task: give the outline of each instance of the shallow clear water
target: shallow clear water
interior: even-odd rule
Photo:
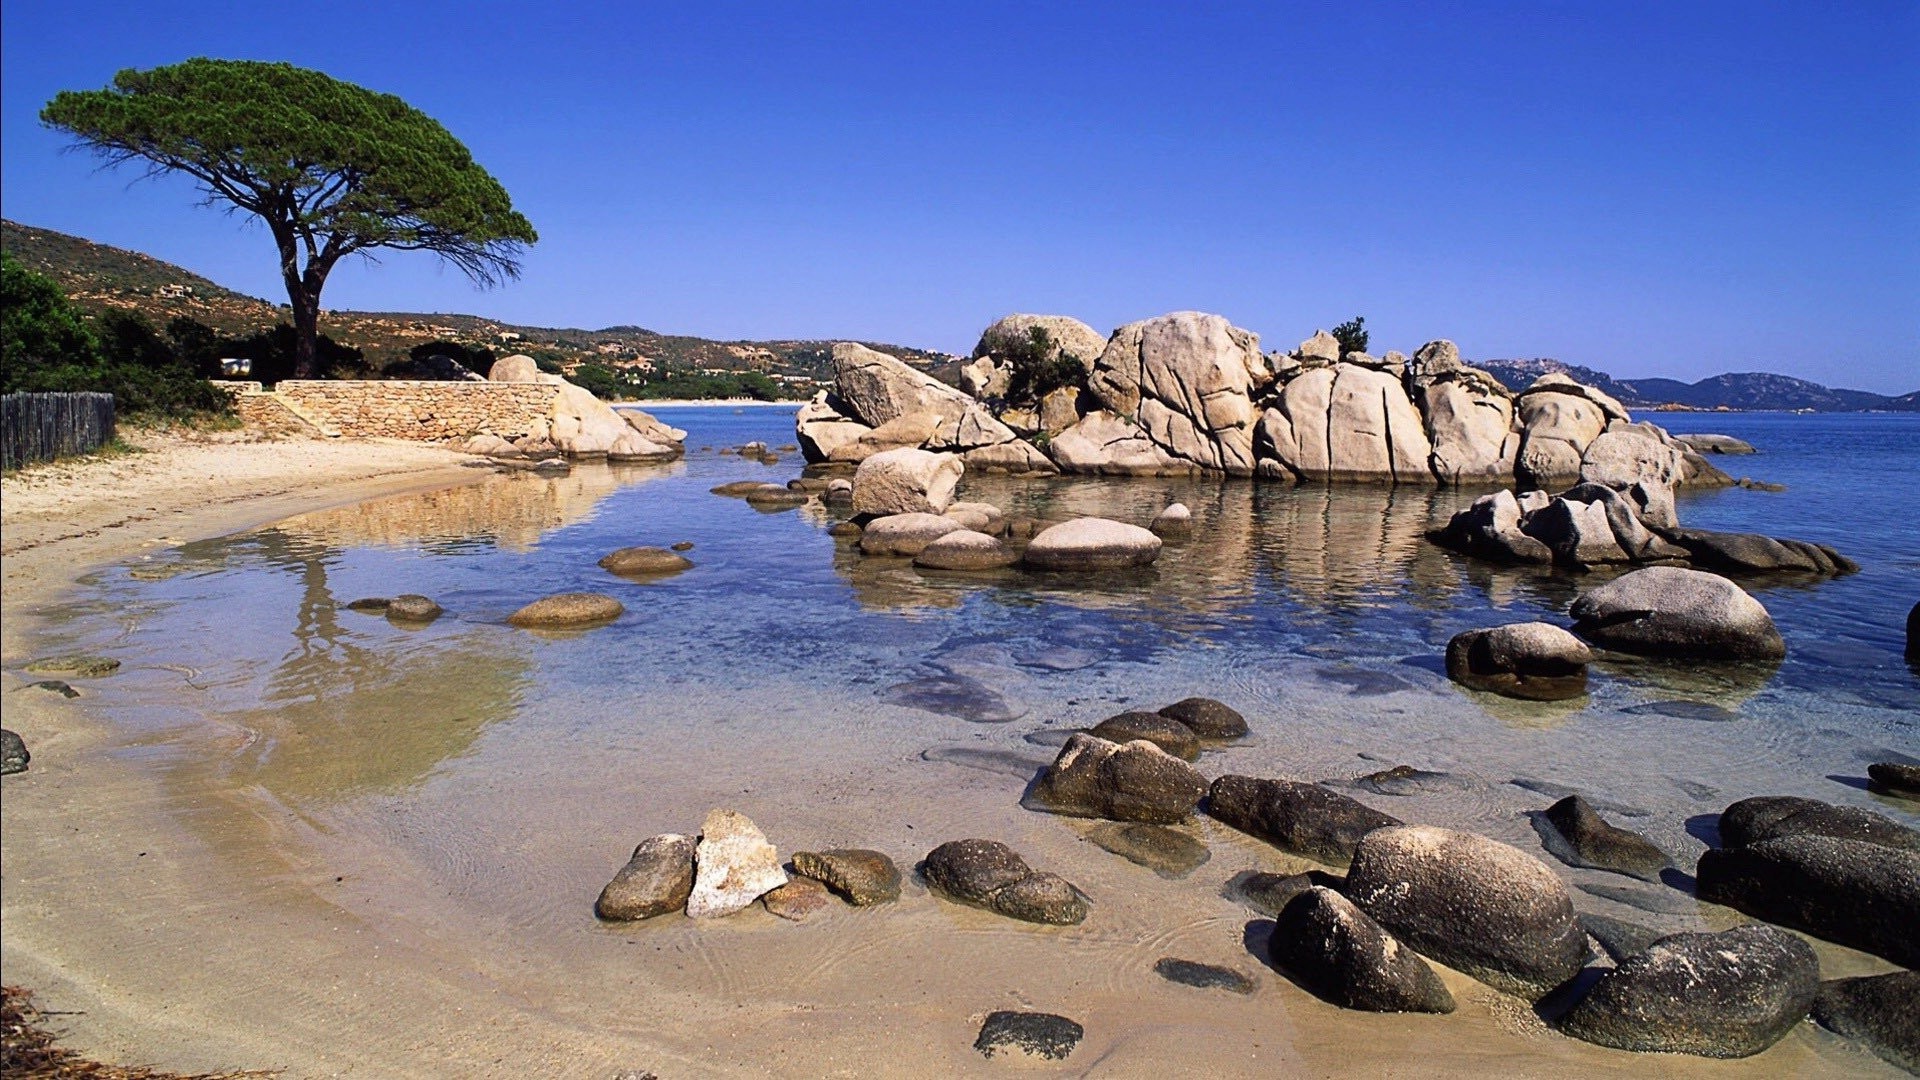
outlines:
[[[612,931],[583,916],[595,892],[640,836],[695,829],[708,806],[733,805],[752,815],[783,850],[830,844],[881,847],[906,865],[946,838],[995,835],[1078,882],[1104,914],[1077,930],[1095,983],[1118,995],[1177,937],[1191,959],[1246,963],[1242,911],[1219,893],[1234,871],[1298,863],[1204,820],[1194,827],[1216,850],[1209,867],[1140,901],[1141,870],[1078,841],[1085,824],[1020,810],[1020,792],[1066,729],[1195,694],[1221,698],[1249,715],[1252,738],[1201,760],[1201,771],[1341,779],[1402,763],[1455,773],[1457,784],[1414,798],[1366,797],[1405,819],[1476,829],[1538,852],[1527,817],[1558,785],[1589,792],[1690,866],[1711,834],[1706,815],[1745,795],[1791,792],[1916,816],[1863,790],[1868,761],[1920,756],[1920,676],[1901,659],[1905,612],[1920,595],[1920,530],[1900,516],[1920,501],[1920,417],[1658,416],[1674,430],[1713,430],[1750,439],[1762,455],[1716,459],[1735,474],[1787,483],[1783,494],[1726,489],[1682,498],[1684,523],[1829,542],[1863,564],[1860,575],[1812,583],[1747,582],[1775,616],[1791,650],[1778,670],[1619,662],[1600,666],[1584,701],[1521,703],[1462,691],[1441,674],[1445,642],[1464,628],[1539,618],[1556,621],[1593,576],[1486,567],[1439,550],[1423,538],[1473,494],[1400,488],[1293,488],[1233,481],[968,479],[962,497],[1049,519],[1089,513],[1143,523],[1176,498],[1194,510],[1195,532],[1146,571],[1084,576],[923,574],[902,560],[872,560],[827,535],[819,507],[769,514],[707,491],[723,481],[797,476],[796,453],[771,467],[714,451],[753,440],[790,443],[792,408],[658,410],[689,433],[687,460],[665,466],[585,467],[562,479],[507,475],[473,486],[313,514],[101,573],[50,632],[49,647],[110,651],[128,666],[98,694],[128,724],[128,748],[186,784],[256,791],[299,819],[376,906],[448,938],[514,946],[486,962],[525,980],[554,965],[575,977],[624,964]],[[858,955],[913,947],[892,924],[868,923],[869,935],[781,959],[663,924],[649,940],[699,959],[658,974],[667,986],[726,1000],[886,993]],[[616,624],[577,635],[536,635],[504,626],[506,614],[542,594],[608,591],[628,606]],[[693,541],[694,570],[645,583],[624,582],[594,565],[611,548]],[[348,600],[404,592],[432,595],[449,613],[423,630],[346,610]],[[1677,927],[1711,925],[1723,917],[1686,899],[1660,914],[1582,893],[1582,907]],[[962,912],[964,926],[1023,956],[1029,929]],[[1654,887],[1553,864],[1574,884]],[[1164,926],[1168,895],[1186,912]]]

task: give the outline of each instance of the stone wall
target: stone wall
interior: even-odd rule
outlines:
[[[350,437],[382,437],[424,441],[464,438],[483,432],[511,439],[530,433],[535,421],[551,417],[560,387],[549,383],[410,381],[285,380],[276,385],[275,395],[321,427]]]

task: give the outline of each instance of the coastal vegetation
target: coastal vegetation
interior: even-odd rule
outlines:
[[[43,122],[69,133],[113,164],[143,164],[151,177],[180,172],[198,182],[209,203],[222,203],[262,219],[273,239],[292,314],[295,375],[308,378],[320,373],[319,318],[321,291],[340,259],[379,250],[432,251],[484,287],[519,275],[518,254],[539,238],[500,185],[442,125],[399,99],[287,64],[198,58],[144,71],[122,70],[106,90],[61,92],[41,112]]]

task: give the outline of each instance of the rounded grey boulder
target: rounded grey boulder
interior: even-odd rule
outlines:
[[[1599,645],[1627,652],[1666,657],[1767,661],[1784,659],[1786,646],[1766,609],[1737,585],[1720,575],[1677,567],[1657,566],[1633,571],[1576,599],[1570,609],[1574,632]]]
[[[1012,849],[1000,842],[978,838],[946,842],[929,853],[920,869],[928,885],[935,891],[957,901],[986,908],[1014,919],[1057,925],[1074,925],[1086,919],[1087,901],[1077,888],[1056,874],[1036,872]]]
[[[1593,657],[1587,645],[1568,631],[1541,621],[1465,631],[1450,640],[1445,654],[1448,677],[1470,688],[1528,700],[1561,700],[1580,696],[1586,692],[1587,665]]]
[[[1038,569],[1073,571],[1123,568],[1149,565],[1157,558],[1163,541],[1151,531],[1130,524],[1099,518],[1079,518],[1043,529],[1034,536],[1024,555],[1025,564]]]
[[[1535,1001],[1577,974],[1589,955],[1585,933],[1576,922],[1567,888],[1554,872],[1531,855],[1483,836],[1430,826],[1380,828],[1365,835],[1356,847],[1347,881],[1346,895],[1396,937],[1423,954],[1508,993]]]
[[[1866,842],[1888,847],[1920,851],[1920,832],[1881,814],[1860,808],[1839,806],[1812,799],[1792,796],[1757,796],[1732,802],[1721,814],[1718,825],[1721,843],[1728,847],[1739,847],[1791,835],[1819,835]]]
[[[1839,979],[1822,983],[1811,1009],[1812,1017],[1824,1027],[1863,1044],[1885,1060],[1920,1076],[1920,972],[1903,971],[1880,975]]]
[[[417,594],[403,594],[390,599],[384,610],[387,618],[394,622],[420,624],[431,622],[443,613],[442,607],[428,597]]]
[[[958,522],[937,514],[915,512],[883,516],[868,522],[860,536],[860,546],[863,553],[869,555],[917,556],[936,540],[950,533],[962,531],[964,527]]]
[[[983,532],[960,528],[939,536],[922,548],[914,560],[915,568],[960,571],[992,570],[1012,565],[1018,558],[998,539]]]
[[[1909,968],[1920,966],[1920,939],[1913,931],[1920,923],[1920,852],[1816,834],[1783,835],[1744,846],[1704,851],[1695,870],[1699,898],[1729,906],[1755,917],[1808,932],[1816,936],[1881,956]]]
[[[1268,948],[1273,962],[1310,993],[1341,1007],[1363,1011],[1449,1013],[1456,1007],[1452,995],[1425,961],[1395,940],[1373,920],[1339,893],[1316,885],[1295,896],[1278,914]]]
[[[1632,1051],[1682,1053],[1719,1058],[1748,1057],[1770,1047],[1807,1016],[1819,987],[1819,965],[1812,948],[1796,936],[1768,926],[1747,925],[1719,933],[1680,933],[1661,938],[1605,975],[1559,1020],[1563,1032],[1591,1043]]]
[[[553,595],[530,603],[509,616],[508,623],[517,627],[539,629],[563,629],[599,626],[617,619],[625,610],[619,601],[603,594],[578,592]]]
[[[1192,766],[1142,739],[1119,745],[1086,733],[1074,733],[1042,775],[1029,798],[1032,807],[1064,815],[1171,825],[1184,820],[1207,791],[1207,784]]]
[[[1402,824],[1400,820],[1321,786],[1288,780],[1256,778],[1231,774],[1217,778],[1209,789],[1207,811],[1214,819],[1287,850],[1336,865],[1348,863],[1361,839],[1375,830]]]
[[[1536,827],[1550,852],[1569,865],[1607,870],[1658,883],[1662,871],[1672,865],[1669,856],[1644,836],[1610,824],[1578,794],[1565,797],[1542,813],[1536,821]]]
[[[657,547],[636,546],[617,549],[599,560],[598,565],[614,574],[626,577],[649,577],[677,573],[691,568],[694,564],[677,552]]]

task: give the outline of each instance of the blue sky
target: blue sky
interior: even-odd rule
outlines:
[[[285,60],[400,96],[444,122],[505,185],[542,234],[519,282],[484,293],[425,254],[343,265],[327,286],[326,307],[469,312],[536,325],[626,324],[719,338],[858,337],[964,352],[987,323],[1010,310],[1073,314],[1102,329],[1175,309],[1217,310],[1281,348],[1357,313],[1366,315],[1376,351],[1450,336],[1470,358],[1552,356],[1634,378],[1766,369],[1883,393],[1920,389],[1920,3],[1889,3],[1137,4],[360,4],[6,2],[0,11],[0,205],[9,218],[148,252],[250,293],[282,301],[265,232],[196,205],[191,186],[105,171],[35,119],[55,91],[106,86],[116,70],[203,56]]]

